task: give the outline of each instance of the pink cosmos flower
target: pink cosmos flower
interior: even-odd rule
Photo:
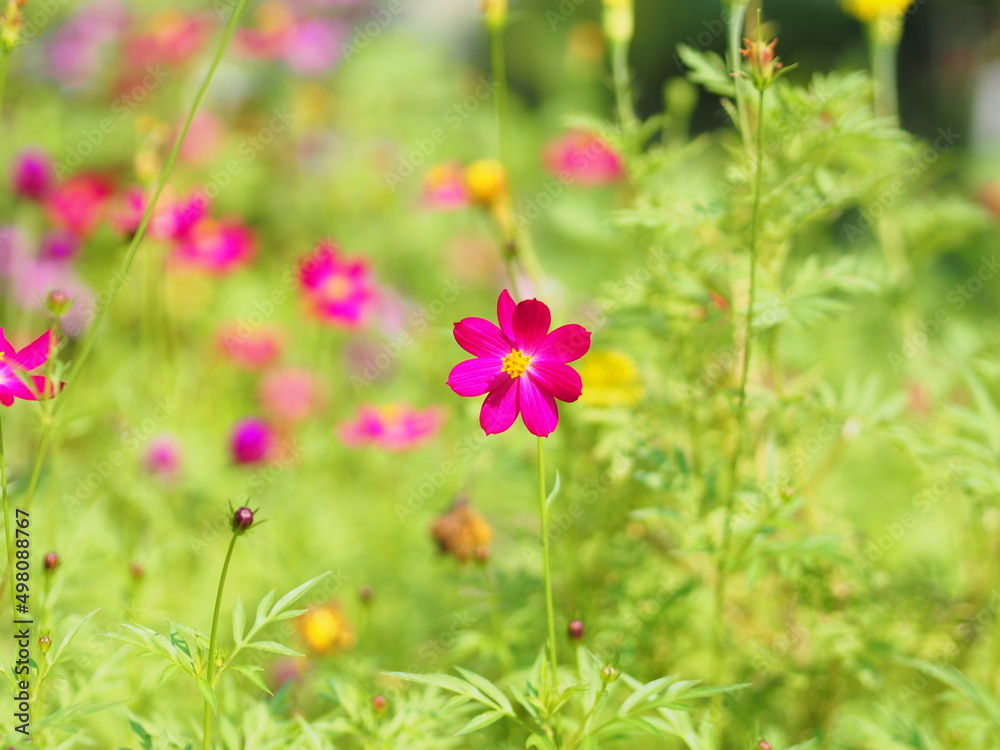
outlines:
[[[417,409],[405,404],[394,404],[378,407],[370,405],[360,406],[353,420],[342,425],[339,430],[340,437],[347,445],[355,448],[372,445],[383,450],[396,452],[410,450],[418,447],[436,434],[443,422],[443,414],[441,409],[433,407],[423,410]]]
[[[297,23],[288,42],[285,54],[285,62],[292,71],[302,75],[319,75],[330,69],[340,60],[342,43],[347,36],[347,32],[342,24],[326,19],[309,19]]]
[[[150,473],[165,479],[173,479],[179,474],[181,466],[180,446],[176,437],[168,434],[162,434],[153,438],[147,448],[143,460],[144,468]]]
[[[52,175],[51,160],[45,152],[38,149],[25,149],[18,154],[15,159],[11,177],[14,193],[20,197],[30,200],[39,201],[43,199],[49,190],[52,182]]]
[[[250,229],[237,221],[225,220],[204,219],[192,228],[190,232],[180,240],[174,250],[173,257],[183,263],[196,266],[215,274],[223,274],[228,273],[245,264],[254,255],[256,248],[255,238]]]
[[[376,300],[375,289],[370,268],[364,260],[339,257],[337,246],[325,241],[320,243],[312,254],[300,262],[298,272],[303,297],[311,313],[329,326],[351,329],[361,328],[367,320]]]
[[[39,258],[43,260],[64,261],[71,260],[77,253],[80,247],[80,239],[75,235],[65,230],[55,229],[45,234],[40,241],[39,250]]]
[[[274,327],[252,328],[246,322],[229,324],[217,334],[217,345],[222,354],[236,364],[249,370],[262,369],[274,363],[280,358],[284,346],[283,337],[280,330]]]
[[[461,362],[452,369],[447,383],[459,396],[472,397],[488,394],[481,409],[480,424],[486,434],[496,434],[508,430],[520,414],[527,430],[538,437],[546,437],[554,431],[558,423],[557,399],[567,402],[577,401],[582,391],[581,375],[566,364],[582,357],[590,348],[591,333],[578,324],[564,325],[550,332],[551,312],[545,304],[535,299],[528,299],[516,304],[505,289],[498,299],[498,327],[484,318],[469,317],[455,324],[454,333],[457,343],[476,358]]]
[[[443,211],[450,211],[467,207],[471,201],[465,182],[464,171],[460,164],[449,162],[437,165],[428,170],[424,178],[424,202],[431,208]]]
[[[548,169],[567,181],[588,186],[593,186],[611,183],[620,180],[624,175],[624,166],[620,155],[613,151],[605,141],[597,136],[584,131],[573,131],[546,146],[544,160]]]
[[[250,464],[257,463],[267,460],[272,454],[277,445],[277,436],[270,424],[264,420],[257,418],[248,418],[237,422],[232,431],[230,441],[231,453],[234,461],[239,464]]]
[[[90,235],[102,220],[106,204],[112,194],[112,188],[103,178],[93,175],[86,174],[73,177],[50,190],[45,202],[47,212],[52,223],[82,237]]]
[[[44,376],[27,375],[28,372],[47,363],[56,345],[56,339],[51,330],[47,332],[20,350],[15,350],[0,328],[0,404],[11,406],[16,398],[32,401],[53,397],[57,389],[51,380]]]
[[[265,411],[276,419],[291,422],[299,422],[313,415],[322,407],[325,400],[318,378],[306,369],[279,369],[267,374],[262,381],[258,393],[260,402]]]

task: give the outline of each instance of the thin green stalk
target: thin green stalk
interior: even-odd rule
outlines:
[[[629,44],[625,41],[615,41],[612,45],[611,54],[613,79],[619,119],[620,124],[624,133],[628,133],[635,129],[638,121],[632,97],[630,76],[628,66]]]
[[[0,417],[0,492],[2,496],[3,511],[7,554],[7,571],[14,571],[14,551],[7,484],[5,453],[2,426],[2,417]],[[17,611],[15,587],[11,585],[10,589],[11,603],[12,607],[11,612],[13,617]]]
[[[739,76],[734,75],[740,71],[741,48],[743,39],[748,0],[738,0],[732,3],[730,15],[728,21],[728,50],[730,71],[734,74],[733,82],[734,86],[739,128],[748,149],[750,141],[749,119],[746,107],[744,91],[745,83]]]
[[[539,478],[539,491],[545,592],[547,624],[547,646],[549,667],[551,671],[553,686],[557,689],[558,685],[555,623],[550,560],[547,499],[544,462],[543,438],[539,437],[537,441],[537,447]]]
[[[750,277],[749,296],[746,317],[746,328],[735,420],[735,433],[729,469],[730,484],[727,495],[723,525],[723,534],[719,554],[715,596],[715,611],[714,626],[716,659],[721,661],[722,612],[729,565],[729,551],[732,528],[732,516],[738,483],[737,479],[738,465],[743,441],[742,437],[745,425],[745,414],[746,390],[753,343],[753,320],[755,301],[758,254],[757,250],[760,220],[760,210],[762,193],[764,126],[764,91],[760,90],[758,99],[757,132],[755,155],[755,177],[750,242]]]
[[[2,118],[7,72],[7,66],[9,51],[0,41],[0,118]]]
[[[231,537],[219,581],[211,630],[208,654],[208,664],[206,678],[210,686],[214,688],[216,659],[217,638],[218,626],[224,587],[230,563],[238,534],[234,532]],[[210,750],[211,742],[211,707],[206,699],[204,709],[203,723],[204,727],[204,737],[203,746],[204,750]]]
[[[882,19],[869,23],[869,42],[875,91],[875,109],[877,116],[891,118],[899,122],[897,73],[899,40],[901,33],[902,20],[894,19]],[[898,29],[894,26],[883,26],[883,24],[898,24]]]
[[[99,306],[94,319],[83,340],[79,351],[70,369],[61,395],[53,408],[52,419],[43,430],[36,459],[25,495],[24,507],[29,510],[37,485],[41,468],[51,444],[51,437],[57,416],[65,404],[68,392],[77,379],[90,354],[104,322],[115,303],[127,277],[158,201],[168,181],[175,162],[195,116],[204,98],[248,0],[239,1],[226,27],[211,64],[190,108],[180,132],[158,178],[155,191],[149,201],[116,276],[124,282],[111,289],[106,304]]]

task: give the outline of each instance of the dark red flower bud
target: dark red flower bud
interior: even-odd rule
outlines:
[[[379,694],[374,696],[372,700],[372,705],[374,709],[377,713],[383,713],[387,709],[388,705],[387,699],[383,695]]]
[[[254,521],[254,515],[252,510],[247,507],[240,507],[234,513],[232,521],[232,528],[233,532],[238,534],[243,533],[250,528]]]
[[[45,571],[50,573],[56,570],[60,562],[59,554],[50,551],[44,555],[44,567]]]
[[[579,620],[572,620],[568,626],[568,635],[571,641],[578,642],[584,637],[584,624]]]

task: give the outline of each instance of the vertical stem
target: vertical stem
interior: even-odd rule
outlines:
[[[558,663],[556,651],[555,626],[549,544],[547,499],[544,463],[543,440],[540,436],[537,440],[537,447],[539,478],[539,492],[541,523],[544,576],[547,624],[547,647],[549,666],[552,676],[552,685],[558,689],[557,667]]]
[[[732,4],[728,24],[728,49],[730,72],[736,74],[740,69],[741,49],[748,2],[748,0],[737,0]],[[749,121],[746,106],[744,91],[745,81],[735,74],[733,78],[737,111],[739,120],[738,124],[745,145],[748,149],[750,142]]]
[[[41,468],[51,443],[51,437],[56,416],[61,410],[66,401],[66,393],[75,382],[92,349],[94,343],[107,316],[114,304],[130,269],[161,194],[166,185],[177,157],[201,103],[204,98],[235,29],[247,0],[239,0],[227,25],[208,71],[198,91],[179,134],[158,178],[156,188],[146,207],[141,220],[118,271],[118,277],[122,283],[113,286],[106,304],[100,306],[81,344],[80,350],[68,373],[62,396],[54,406],[51,420],[43,430],[36,459],[25,495],[24,507],[29,510],[37,485]]]
[[[7,483],[5,454],[2,427],[2,417],[0,417],[0,492],[2,496],[3,513],[7,554],[7,571],[12,575],[14,568],[14,552]],[[16,598],[15,587],[12,582],[10,589],[12,618],[16,620]]]
[[[721,659],[722,615],[729,564],[729,551],[732,527],[732,516],[737,488],[737,477],[745,420],[746,389],[753,342],[753,320],[755,301],[757,266],[757,250],[760,220],[760,210],[762,190],[763,141],[764,129],[764,91],[760,90],[758,99],[754,194],[749,252],[750,256],[750,285],[745,327],[745,338],[735,419],[735,433],[729,469],[729,483],[723,525],[723,536],[719,552],[718,573],[716,581],[714,629],[717,670],[721,672]]]
[[[207,674],[206,678],[210,686],[214,687],[216,660],[217,636],[218,626],[224,587],[235,544],[238,534],[234,532],[231,537],[221,574],[216,598],[209,645]],[[211,745],[211,707],[206,699],[204,709],[204,739],[203,746],[204,750],[209,750]]]
[[[895,119],[898,123],[898,91],[897,70],[898,50],[902,29],[902,18],[881,18],[869,23],[868,30],[870,50],[875,91],[875,111],[877,116]]]
[[[0,41],[0,117],[2,117],[6,82],[7,67],[9,51],[4,44]]]
[[[625,41],[617,40],[612,43],[611,57],[616,101],[620,125],[624,133],[632,132],[637,123],[637,119],[632,98],[628,65],[629,44]]]

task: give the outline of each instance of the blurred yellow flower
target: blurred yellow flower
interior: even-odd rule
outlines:
[[[633,0],[604,0],[604,25],[605,33],[610,41],[627,43],[632,39],[635,23],[634,5]]]
[[[459,496],[454,502],[450,510],[438,517],[431,527],[430,532],[442,554],[450,554],[460,562],[465,563],[474,556],[482,562],[489,558],[489,547],[492,537],[492,531],[489,525],[470,505],[468,499]]]
[[[324,654],[346,650],[354,645],[355,637],[349,624],[337,605],[329,603],[322,605],[309,607],[296,621],[300,634],[313,652]]]
[[[506,174],[503,166],[500,162],[490,159],[482,159],[473,162],[466,167],[464,176],[465,186],[471,197],[474,201],[488,207],[492,207],[507,199],[507,183]]]
[[[591,352],[579,368],[583,384],[581,400],[588,405],[601,407],[628,406],[637,402],[642,395],[642,387],[638,382],[639,374],[636,362],[626,354],[610,350],[599,350]]]
[[[882,19],[900,17],[913,4],[914,0],[843,0],[843,4],[846,11],[865,22],[872,22]]]
[[[488,26],[492,28],[499,28],[503,26],[506,21],[509,8],[509,0],[482,0],[481,6],[482,10],[485,15]]]

